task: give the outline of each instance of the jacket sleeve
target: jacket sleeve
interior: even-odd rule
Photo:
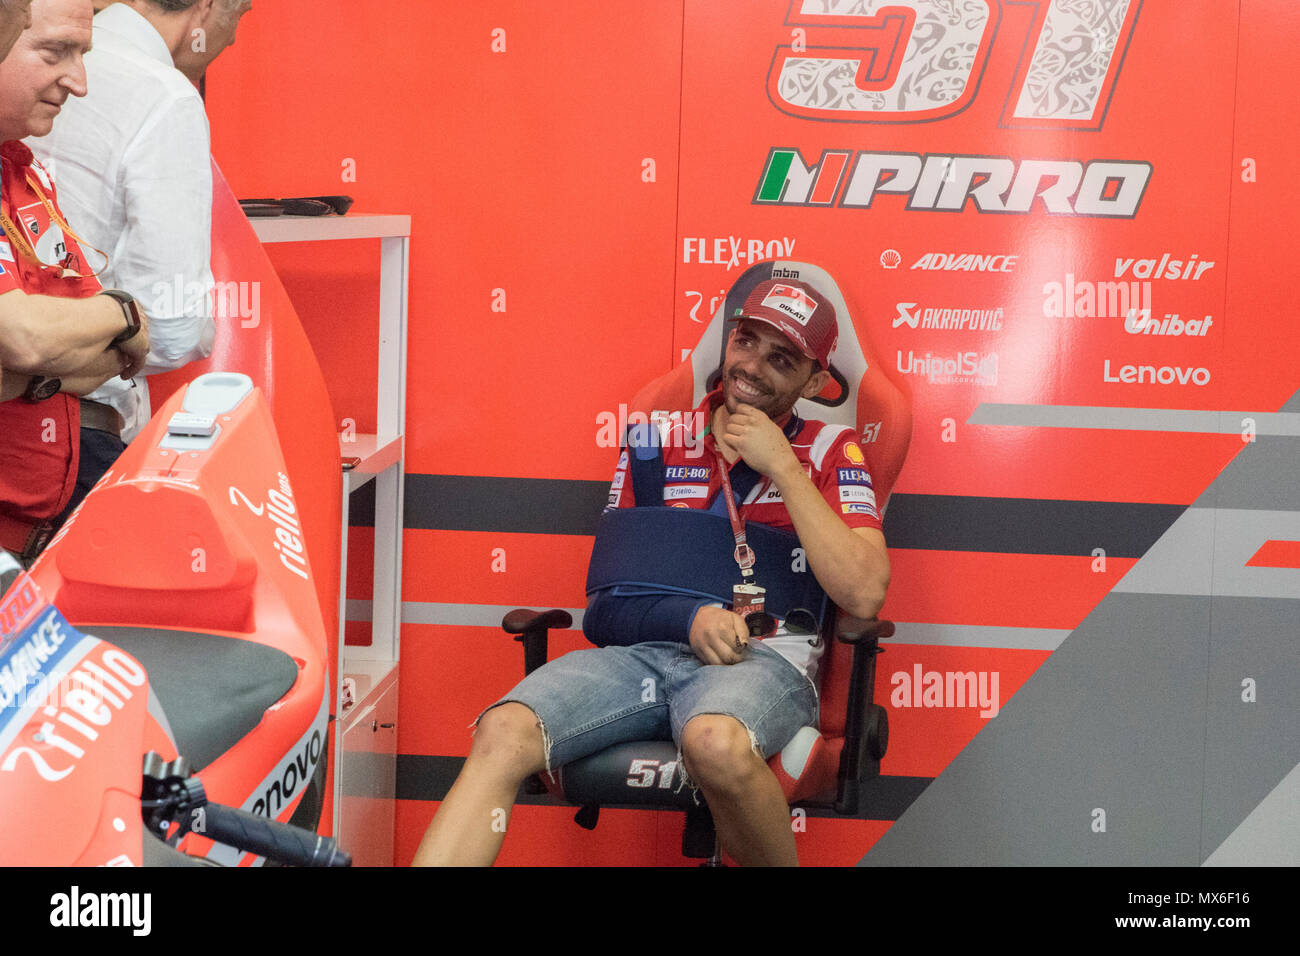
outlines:
[[[617,594],[615,589],[605,589],[591,596],[583,621],[583,631],[588,640],[596,646],[629,646],[644,642],[659,641],[689,643],[690,627],[699,608],[711,602],[707,600],[685,595],[639,594]]]

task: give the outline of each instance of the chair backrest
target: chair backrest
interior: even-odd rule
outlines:
[[[648,414],[694,408],[718,383],[726,342],[746,298],[756,285],[770,278],[791,278],[809,283],[829,299],[836,311],[840,335],[830,368],[834,379],[820,396],[797,403],[796,410],[800,417],[853,427],[872,475],[877,504],[882,517],[906,456],[912,429],[911,400],[904,383],[891,378],[877,359],[868,335],[869,323],[854,324],[852,307],[833,278],[822,267],[794,261],[768,261],[754,264],[736,280],[689,356],[676,368],[645,386],[635,397],[628,410]],[[852,651],[833,641],[821,664],[823,734],[834,736],[842,730]]]

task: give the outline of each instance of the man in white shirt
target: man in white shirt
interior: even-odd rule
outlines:
[[[202,0],[197,5],[204,8],[199,26],[190,36],[190,41],[173,53],[176,68],[197,86],[208,67],[224,50],[235,42],[237,29],[242,16],[251,10],[253,0]],[[186,0],[154,0],[172,7],[184,6]]]
[[[83,405],[83,418],[95,426],[82,431],[78,492],[68,509],[74,507],[151,417],[145,375],[176,368],[211,354],[214,332],[210,259],[212,191],[209,130],[202,100],[189,77],[200,78],[207,65],[232,42],[239,18],[251,5],[250,0],[119,0],[94,17],[93,48],[85,57],[88,94],[67,104],[49,136],[26,141],[53,175],[67,219],[88,245],[107,255],[107,266],[88,250],[91,267],[102,267],[101,283],[130,291],[151,315],[151,351],[144,372],[132,382],[113,381],[86,398],[118,413]]]

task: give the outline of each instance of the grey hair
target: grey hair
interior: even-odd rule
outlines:
[[[158,7],[168,13],[173,13],[182,12],[191,8],[201,0],[149,0],[153,5]]]
[[[153,5],[168,13],[176,13],[188,10],[195,6],[201,0],[147,0]],[[244,0],[215,0],[216,5],[226,11],[234,11]],[[0,0],[1,4],[6,0]]]

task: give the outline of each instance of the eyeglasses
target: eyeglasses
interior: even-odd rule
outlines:
[[[794,609],[789,612],[784,623],[785,629],[790,633],[796,635],[812,635],[817,633],[817,619],[811,612],[805,609]],[[744,618],[751,638],[765,639],[774,635],[777,629],[777,618],[765,612],[755,611]]]

